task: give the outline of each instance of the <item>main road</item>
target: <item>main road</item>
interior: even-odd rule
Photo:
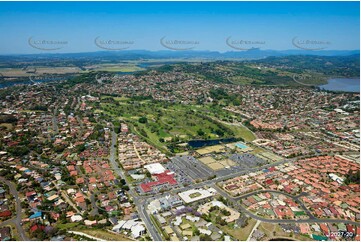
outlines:
[[[128,192],[131,197],[132,197],[137,210],[140,217],[145,224],[147,229],[149,232],[151,236],[154,241],[160,241],[164,240],[162,238],[157,231],[152,223],[148,213],[146,210],[145,206],[146,202],[141,198],[140,198],[134,190],[134,188],[131,183],[127,181],[127,178],[123,170],[119,165],[119,164],[116,159],[117,137],[116,133],[114,131],[114,127],[112,127],[111,136],[111,144],[109,160],[113,170],[123,179],[126,180],[129,187],[129,191]]]

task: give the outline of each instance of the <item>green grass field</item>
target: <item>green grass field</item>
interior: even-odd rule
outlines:
[[[76,222],[74,223],[59,224],[58,223],[57,228],[61,229],[66,230],[73,228],[79,225],[80,224]]]
[[[229,226],[224,226],[222,229],[227,233],[236,239],[240,241],[246,241],[248,237],[251,232],[257,221],[253,219],[250,219],[248,223],[248,225],[243,228],[236,228],[238,229],[231,228],[227,227]]]
[[[145,70],[145,69],[138,66],[134,64],[104,64],[102,65],[98,65],[100,66],[95,69],[97,71],[117,72],[133,72],[138,71]]]
[[[207,139],[228,138],[232,137],[241,138],[247,141],[251,141],[255,139],[254,135],[246,127],[231,125],[226,122],[233,118],[229,112],[217,107],[208,105],[174,104],[163,102],[150,100],[134,101],[128,98],[118,97],[103,96],[101,104],[96,110],[96,113],[103,112],[117,119],[121,119],[127,122],[135,133],[141,136],[154,145],[163,150],[172,143],[186,142],[193,139]],[[140,122],[140,117],[146,117],[146,122]],[[182,152],[182,149],[171,152]]]

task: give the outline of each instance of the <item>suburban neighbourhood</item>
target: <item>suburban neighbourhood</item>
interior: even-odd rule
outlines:
[[[91,1],[0,1],[0,105],[0,241],[360,241],[360,1]]]
[[[197,90],[207,93],[212,83],[189,85],[197,82],[188,76],[171,73],[159,74],[154,71],[140,79],[131,75],[113,76],[111,88],[106,84],[69,83],[70,89],[48,84],[18,87],[19,95],[9,94],[1,102],[2,123],[1,158],[2,185],[0,189],[1,202],[2,238],[11,239],[65,240],[69,238],[132,240],[259,240],[288,237],[298,240],[359,240],[360,199],[360,187],[351,178],[360,170],[358,149],[359,143],[358,111],[350,112],[350,106],[360,104],[343,100],[355,99],[360,94],[336,94],[298,89],[301,99],[293,100],[292,110],[285,106],[293,97],[288,89],[250,87],[239,89],[223,84],[222,88],[243,97],[242,102],[238,105],[230,103],[208,119],[227,131],[231,126],[240,127],[245,130],[238,138],[211,143],[205,146],[185,142],[185,138],[193,134],[179,133],[162,136],[162,132],[170,132],[165,128],[154,133],[144,125],[151,125],[155,117],[149,114],[137,115],[117,113],[117,107],[125,108],[131,103],[135,109],[149,104],[148,100],[131,101],[138,95],[148,95],[159,94],[157,85],[176,78],[181,82],[170,89],[181,96],[152,96],[162,102],[181,102],[191,106],[198,101],[191,98],[192,91],[195,97],[200,95]],[[155,85],[129,93],[125,91],[139,80],[149,82],[150,78]],[[334,109],[325,109],[326,103],[333,103]],[[211,105],[216,99],[206,98],[207,105]],[[274,106],[276,96],[284,101]],[[194,137],[204,137],[199,129]],[[161,138],[154,143],[154,134]],[[109,96],[109,90],[117,97]],[[265,95],[271,99],[260,98]]]

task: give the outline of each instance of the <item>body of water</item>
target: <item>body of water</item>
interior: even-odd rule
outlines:
[[[200,148],[205,146],[209,146],[216,145],[222,143],[228,143],[237,141],[237,139],[233,138],[227,138],[225,139],[207,140],[192,140],[188,142],[188,145],[193,148]]]
[[[0,83],[0,89],[16,85],[29,85],[38,83],[42,83],[56,81],[65,80],[65,79],[70,77],[70,76],[68,77],[63,77],[47,78],[43,78],[39,79],[33,78],[33,81],[28,80],[20,81],[8,81]]]
[[[142,62],[137,65],[139,67],[144,68],[146,69],[150,67],[163,65],[172,64],[182,63],[182,61],[178,61],[174,60],[176,61],[166,61],[150,62]]]
[[[335,78],[333,79],[329,79],[327,84],[322,85],[318,86],[322,89],[330,91],[335,91],[352,92],[359,93],[360,91],[360,79],[358,78]]]

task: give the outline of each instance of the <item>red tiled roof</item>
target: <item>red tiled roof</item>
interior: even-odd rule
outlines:
[[[267,169],[271,172],[272,172],[276,170],[276,168],[275,167],[271,167]]]
[[[273,184],[273,181],[270,179],[266,180],[265,183],[269,185]]]
[[[46,229],[45,228],[45,226],[43,225],[38,225],[37,224],[33,225],[30,229],[31,232],[33,232],[39,229],[42,230]]]
[[[329,234],[329,230],[326,224],[320,224],[320,227],[322,231],[325,235]]]
[[[70,176],[77,176],[78,175],[77,171],[71,171],[70,174]]]
[[[70,166],[67,166],[68,171],[71,172],[69,171],[74,171],[75,169],[76,168],[72,165],[68,165]]]
[[[228,190],[233,190],[238,188],[239,187],[235,184],[229,184],[231,185],[227,185],[225,188]]]
[[[12,212],[8,210],[5,211],[1,212],[0,213],[0,217],[8,217],[12,215]]]
[[[81,203],[85,202],[85,201],[84,197],[79,197],[75,198],[75,199],[77,203]]]
[[[177,182],[174,178],[174,175],[172,174],[168,174],[171,172],[168,170],[163,173],[158,174],[154,174],[155,178],[156,176],[157,181],[152,182],[144,183],[140,185],[141,189],[145,192],[147,192],[151,191],[153,186],[164,184],[168,183],[169,185],[173,185],[177,184]]]
[[[26,192],[26,197],[28,197],[36,194],[36,192],[34,191],[30,191],[32,192]]]
[[[347,224],[346,227],[348,232],[350,232],[355,233],[355,229],[351,224]]]

